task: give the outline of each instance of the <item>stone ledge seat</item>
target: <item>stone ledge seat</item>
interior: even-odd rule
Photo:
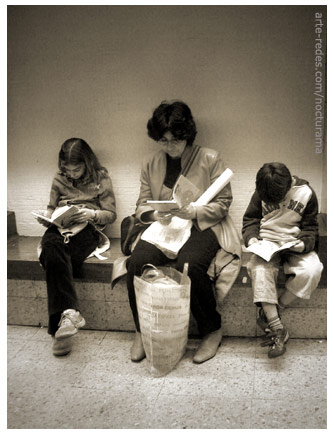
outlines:
[[[111,248],[102,255],[108,258],[102,261],[94,257],[86,260],[83,265],[81,277],[75,278],[81,309],[86,317],[86,329],[133,331],[134,326],[128,300],[125,280],[123,277],[112,289],[111,282],[113,263],[121,254],[119,239],[111,239]],[[7,242],[7,281],[8,285],[7,308],[8,324],[47,326],[47,306],[45,272],[37,259],[37,245],[41,238],[12,235]],[[321,237],[319,256],[325,266],[320,284],[310,300],[296,301],[292,308],[284,312],[282,318],[289,330],[291,337],[300,338],[326,338],[326,332],[327,282],[326,277],[326,237]],[[250,280],[247,274],[246,265],[251,253],[243,252],[241,270],[237,279],[225,300],[222,315],[222,325],[225,335],[232,336],[244,336],[253,337],[262,334],[256,325],[256,308],[252,301],[252,292]],[[197,335],[197,327],[191,315],[189,334]],[[278,279],[278,288],[283,291],[285,276],[281,272]]]

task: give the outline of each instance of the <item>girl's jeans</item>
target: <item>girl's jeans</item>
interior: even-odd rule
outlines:
[[[65,244],[64,239],[54,225],[47,229],[42,239],[42,251],[40,257],[40,262],[46,271],[49,322],[48,333],[54,335],[58,328],[58,324],[63,311],[70,308],[78,310],[79,306],[73,278],[80,276],[80,269],[83,262],[95,249],[98,245],[99,235],[92,225],[88,224],[83,230],[71,238],[69,243]]]
[[[253,295],[253,303],[259,303],[264,302],[277,305],[278,301],[276,282],[280,265],[283,265],[283,270],[287,278],[285,285],[286,289],[297,297],[304,299],[310,299],[311,295],[318,285],[320,280],[323,267],[316,252],[312,251],[308,253],[295,253],[289,250],[287,253],[275,255],[271,261],[267,262],[254,253],[247,265],[247,271],[252,281]]]
[[[200,232],[193,226],[190,237],[180,251],[176,261],[176,269],[182,272],[184,263],[189,262],[189,267],[188,274],[191,281],[191,294],[190,307],[193,315],[197,323],[200,335],[203,336],[220,328],[221,324],[221,319],[220,315],[216,310],[216,301],[214,295],[212,282],[207,274],[208,269],[212,260],[220,247],[214,233],[210,229]],[[141,275],[142,266],[148,263],[158,266],[162,266],[171,261],[155,246],[141,239],[136,246],[129,260],[127,267],[127,285],[130,305],[137,331],[140,331],[133,279],[135,275]]]

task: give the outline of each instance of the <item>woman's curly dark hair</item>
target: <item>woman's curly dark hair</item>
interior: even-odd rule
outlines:
[[[188,145],[192,145],[197,133],[196,126],[190,109],[184,102],[180,101],[167,102],[163,101],[154,111],[152,117],[147,124],[148,136],[158,142],[169,130],[176,140],[186,140]]]

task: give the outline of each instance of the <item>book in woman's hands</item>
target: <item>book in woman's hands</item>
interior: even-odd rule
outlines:
[[[50,219],[39,213],[33,212],[32,213],[33,215],[44,221],[48,223],[53,224],[60,228],[64,228],[66,224],[66,220],[68,223],[68,219],[79,211],[78,207],[74,205],[69,205],[71,206],[65,206],[57,208],[53,213]]]
[[[279,244],[279,243],[266,240],[260,240],[257,242],[252,244],[245,249],[259,256],[268,262],[279,252],[289,249],[298,243],[298,241],[287,242],[283,244]]]
[[[195,201],[198,198],[200,191],[192,182],[182,175],[180,175],[173,189],[172,194],[173,199],[169,200],[149,200],[145,203],[151,206],[155,210],[162,212],[167,212],[174,209],[178,209],[190,204],[190,203]]]

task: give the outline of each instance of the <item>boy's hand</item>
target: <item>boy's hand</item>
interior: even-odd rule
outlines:
[[[253,238],[249,239],[248,244],[249,247],[251,245],[258,242],[258,239],[255,237],[251,237]]]
[[[303,241],[301,240],[299,240],[297,244],[290,248],[290,250],[295,252],[302,253],[305,249],[305,245]]]

